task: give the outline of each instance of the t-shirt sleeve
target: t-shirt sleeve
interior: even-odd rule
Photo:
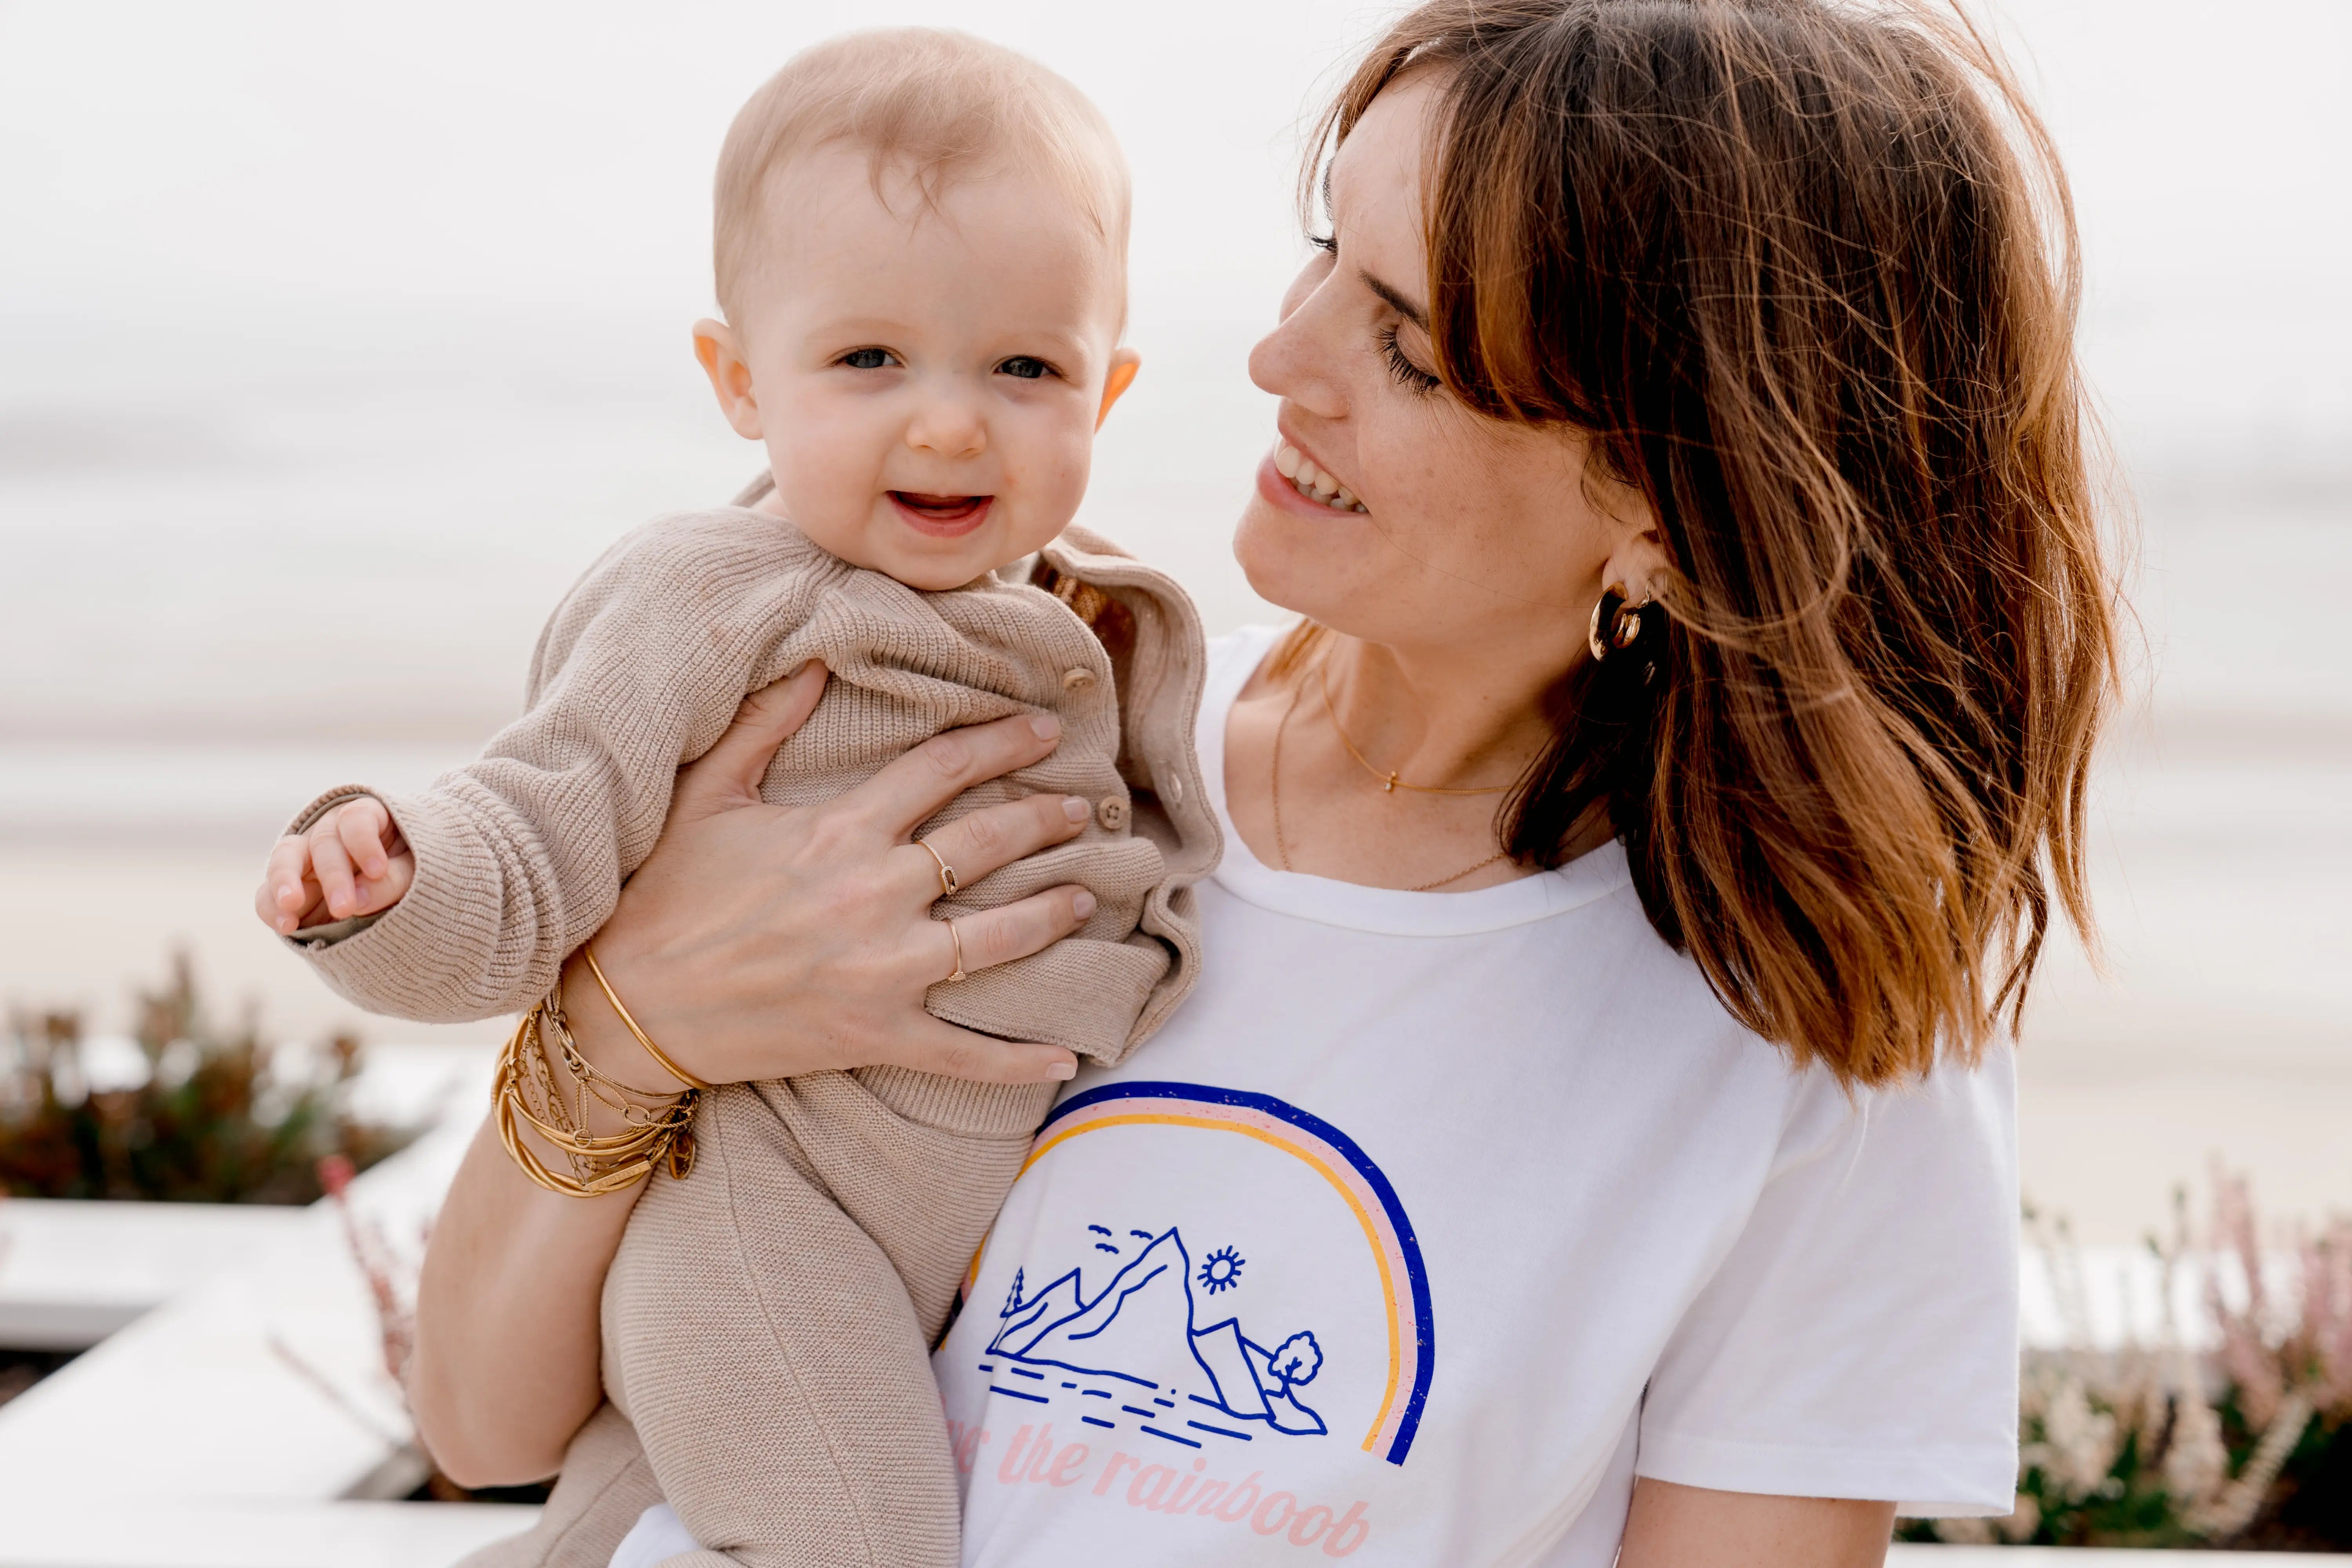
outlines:
[[[2003,1041],[1973,1070],[1941,1066],[1924,1083],[1858,1094],[1853,1103],[1818,1071],[1799,1088],[1773,1169],[1742,1232],[1679,1322],[1653,1373],[1640,1428],[1638,1474],[1689,1486],[1767,1494],[1896,1500],[1906,1515],[2003,1515],[2012,1509],[2017,1471],[2017,1333],[2018,1209],[2013,1057]]]

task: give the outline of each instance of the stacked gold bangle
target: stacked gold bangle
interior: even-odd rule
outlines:
[[[624,1026],[661,1068],[686,1088],[672,1096],[655,1095],[623,1083],[596,1068],[579,1049],[562,1008],[561,981],[553,992],[521,1019],[500,1056],[493,1089],[494,1114],[502,1144],[523,1173],[542,1188],[570,1196],[593,1197],[626,1189],[665,1167],[674,1179],[686,1177],[694,1163],[694,1144],[690,1125],[695,1101],[709,1086],[683,1069],[646,1034],[619,999],[590,950],[583,948],[583,960]],[[559,1151],[571,1169],[568,1176],[548,1166],[521,1134],[524,1123]],[[601,1136],[587,1130],[591,1100],[618,1114],[624,1130]]]

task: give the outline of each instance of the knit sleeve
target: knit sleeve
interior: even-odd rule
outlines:
[[[623,541],[573,587],[543,630],[532,662],[526,713],[494,738],[479,759],[410,795],[342,788],[307,807],[289,830],[300,832],[341,798],[374,792],[389,809],[417,858],[415,881],[402,901],[355,933],[333,942],[294,942],[333,990],[365,1009],[423,1022],[461,1022],[520,1011],[550,990],[562,961],[609,918],[624,879],[652,852],[669,806],[677,770],[715,744],[748,691],[786,671],[770,668],[811,598],[809,550],[791,530],[737,510],[661,520]]]

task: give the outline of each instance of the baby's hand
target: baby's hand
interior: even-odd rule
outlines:
[[[375,913],[391,907],[407,892],[415,875],[415,857],[386,807],[373,797],[360,796],[333,806],[304,833],[281,837],[272,851],[255,904],[259,918],[280,936],[322,921]]]

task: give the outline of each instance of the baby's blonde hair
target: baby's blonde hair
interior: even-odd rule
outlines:
[[[1048,174],[1092,224],[1111,251],[1124,315],[1124,281],[1131,201],[1128,168],[1109,126],[1091,101],[1064,78],[1013,50],[957,31],[912,27],[856,32],[819,44],[798,54],[756,91],[737,114],[722,148],[715,182],[714,270],[719,307],[733,320],[739,288],[756,253],[772,174],[794,158],[828,144],[845,143],[868,151],[877,196],[887,173],[906,171],[925,203],[933,205],[957,178],[1014,167]]]

